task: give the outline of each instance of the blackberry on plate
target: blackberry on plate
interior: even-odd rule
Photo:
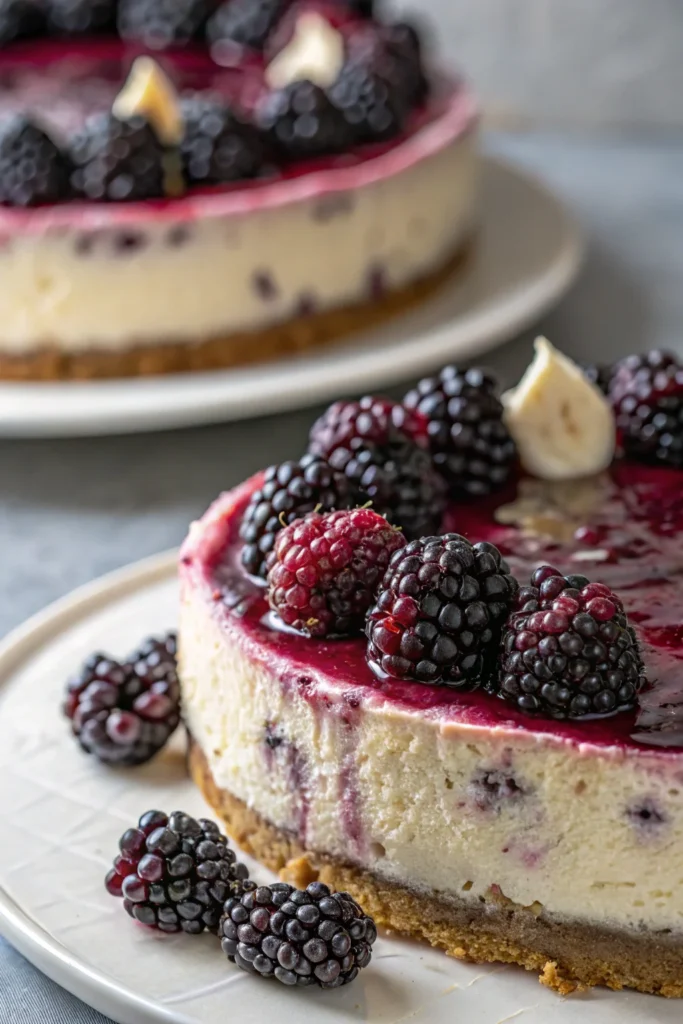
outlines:
[[[501,629],[519,587],[497,548],[489,542],[471,543],[460,535],[451,533],[438,537],[423,537],[394,554],[379,591],[376,603],[368,614],[366,630],[368,639],[367,662],[379,679],[388,677],[428,684],[442,684],[458,688],[471,688],[481,681],[495,655]]]
[[[678,468],[683,467],[683,366],[675,356],[664,351],[654,350],[646,354],[629,356],[616,365],[610,384],[609,397],[613,407],[622,445],[626,454],[642,461],[664,463]]]
[[[289,0],[225,0],[210,18],[207,25],[207,37],[211,46],[219,46],[226,42],[256,50],[261,50],[289,4]]]
[[[17,115],[4,122],[0,127],[0,203],[11,206],[28,207],[58,202],[70,197],[69,176],[71,166],[67,157],[41,127],[21,115]]]
[[[257,105],[255,115],[257,124],[264,134],[275,152],[285,159],[294,160],[311,159],[345,151],[353,142],[353,132],[341,111],[332,102],[326,91],[308,80],[296,81],[285,87],[265,94]]]
[[[217,933],[223,906],[232,889],[248,877],[247,867],[238,862],[226,838],[215,823],[206,819],[197,820],[184,812],[176,811],[169,815],[157,810],[151,810],[142,815],[137,826],[124,832],[119,842],[120,851],[105,879],[105,886],[111,895],[123,898],[124,910],[140,923],[167,933],[184,932],[196,935],[206,930]]]
[[[199,94],[181,99],[181,108],[185,130],[180,149],[185,176],[189,182],[199,185],[215,185],[255,177],[260,173],[265,159],[264,146],[259,132],[242,114],[216,99]]]
[[[621,601],[613,591],[603,584],[591,583],[583,576],[562,576],[557,569],[546,565],[536,570],[531,578],[531,585],[520,589],[502,635],[499,676],[492,689],[523,712],[559,719],[605,716],[634,707],[637,694],[645,684],[644,668],[635,632],[629,624]]]
[[[454,366],[447,366],[435,377],[423,379],[404,399],[404,406],[410,411],[419,413],[427,419],[429,444],[435,466],[447,481],[454,497],[479,497],[500,489],[510,476],[516,456],[514,443],[503,421],[503,407],[495,393],[496,383],[493,377],[478,368],[461,370]]]
[[[362,969],[370,963],[377,932],[374,922],[348,893],[331,891],[325,884],[315,881],[301,891],[284,882],[258,887],[250,883],[226,901],[219,931],[222,947],[229,960],[245,971],[265,977],[273,977],[287,986],[317,986],[328,990],[351,983]]]
[[[117,0],[48,0],[47,9],[48,30],[56,34],[74,36],[113,32],[116,27]]]
[[[373,510],[362,508],[321,514],[314,512],[286,527],[277,535],[274,548],[268,558],[268,596],[271,607],[287,625],[311,637],[338,636],[361,631],[365,617],[394,552],[405,545],[404,535]]]
[[[128,201],[162,197],[164,193],[164,150],[150,124],[143,118],[137,116],[127,120],[120,120],[111,114],[98,114],[88,119],[83,129],[72,141],[71,154],[75,169],[72,175],[72,185],[78,195],[91,200]]]
[[[358,402],[335,402],[313,425],[309,440],[309,450],[326,458],[333,467],[344,472],[356,490],[372,502],[373,508],[401,528],[409,539],[434,532],[440,527],[446,504],[446,487],[443,479],[431,464],[430,456],[422,446],[423,419],[409,412],[405,414],[391,402],[367,396]],[[396,416],[402,425],[396,426]]]
[[[335,107],[339,109],[353,133],[355,143],[359,144],[389,140],[402,132],[405,124],[405,111],[396,92],[388,81],[363,62],[348,61],[344,66],[336,82],[330,87],[328,95]]]
[[[325,460],[318,456],[307,454],[299,462],[289,461],[266,469],[262,486],[253,493],[242,519],[239,536],[244,542],[241,557],[242,565],[254,576],[266,577],[266,560],[274,546],[277,535],[285,526],[313,511],[326,512],[350,508],[357,503],[355,493],[344,474],[331,468]]]
[[[107,764],[131,766],[141,764],[149,760],[165,745],[180,721],[180,690],[176,670],[176,634],[170,633],[161,640],[150,638],[123,663],[100,653],[93,654],[86,662],[78,675],[69,681],[63,711],[71,721],[73,731],[84,750]]]
[[[118,30],[122,38],[137,41],[152,49],[162,50],[172,46],[183,45],[198,37],[205,26],[212,9],[211,0],[118,0]]]
[[[0,0],[0,45],[5,45],[23,38],[38,35],[45,29],[45,13],[44,8],[40,0]]]

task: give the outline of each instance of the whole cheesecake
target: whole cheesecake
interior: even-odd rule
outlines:
[[[504,673],[518,671],[508,656],[499,687],[426,684],[402,668],[395,677],[368,664],[365,638],[301,635],[277,617],[263,583],[245,571],[245,523],[258,521],[257,506],[272,492],[261,473],[219,499],[190,531],[181,554],[180,671],[193,777],[238,843],[272,869],[303,885],[315,877],[353,894],[380,925],[432,943],[458,958],[519,963],[561,993],[598,984],[683,997],[683,724],[682,705],[683,517],[679,468],[620,459],[606,471],[578,482],[537,481],[525,475],[489,496],[450,502],[440,529],[497,547],[520,582],[545,562],[578,587],[584,573],[617,593],[636,633],[625,632],[607,656],[569,638],[563,663],[580,695],[579,704],[562,705],[538,683],[548,662],[529,669],[538,677],[516,689]],[[606,658],[601,670],[622,697],[595,697],[594,709],[610,708],[610,714],[584,713],[600,683],[593,683],[586,658]],[[649,682],[634,701],[629,679],[635,655],[621,655],[634,644]],[[531,693],[549,694],[542,714],[524,713]],[[591,638],[615,608],[597,603],[594,610]]]
[[[393,97],[408,73],[394,49],[392,79],[381,39],[395,29],[358,16],[352,4],[281,4],[282,21],[273,21],[270,35],[255,45],[207,46],[197,36],[159,52],[148,49],[156,41],[109,35],[19,40],[0,48],[0,114],[38,124],[58,150],[26,152],[26,136],[4,142],[0,124],[0,169],[23,159],[62,161],[62,195],[0,190],[0,377],[20,379],[105,376],[168,372],[236,365],[296,351],[378,321],[411,305],[445,282],[462,259],[474,231],[477,176],[475,104],[461,81],[434,73],[408,96]],[[113,157],[114,147],[84,168],[79,134],[114,105],[134,58],[151,51],[177,92],[188,123],[201,121],[191,105],[204,97],[239,115],[233,127],[163,147],[162,160],[178,151],[183,164],[180,183],[144,190],[146,163],[124,168],[138,183],[127,192],[112,185],[113,173],[92,185],[92,175]],[[268,68],[286,48],[300,13],[333,25],[345,48],[340,72],[327,88],[296,79],[278,88],[268,85]],[[221,144],[223,163],[195,174],[202,149]],[[240,148],[251,147],[245,164],[235,161]]]

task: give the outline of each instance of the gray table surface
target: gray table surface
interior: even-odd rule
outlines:
[[[285,416],[164,434],[85,440],[0,442],[0,635],[70,589],[107,571],[180,542],[190,520],[200,514],[215,495],[265,464],[300,453],[315,409]],[[605,142],[538,135],[488,137],[488,148],[530,168],[546,179],[573,207],[589,235],[589,253],[583,273],[570,294],[539,326],[556,344],[579,359],[606,358],[656,345],[683,348],[683,142]],[[46,979],[0,939],[0,1024],[107,1024],[102,1017]],[[508,384],[517,378],[529,359],[531,331],[490,355],[486,360]]]

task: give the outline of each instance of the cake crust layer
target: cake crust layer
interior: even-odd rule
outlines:
[[[237,332],[223,337],[196,341],[142,344],[123,350],[90,349],[81,352],[61,350],[55,346],[48,346],[19,355],[3,352],[0,343],[0,379],[18,381],[110,378],[168,374],[221,369],[250,364],[295,354],[315,346],[335,342],[356,331],[372,327],[412,308],[446,285],[462,269],[474,247],[474,240],[469,240],[438,270],[405,286],[365,302],[299,317],[262,329]]]
[[[295,836],[270,824],[231,793],[217,786],[201,747],[189,740],[189,765],[193,780],[224,823],[228,833],[242,849],[294,884],[305,885],[316,877],[335,888],[349,891],[380,926],[429,943],[454,957],[468,961],[513,963],[539,973],[540,982],[562,994],[601,984],[614,989],[628,988],[668,997],[683,997],[683,941],[667,934],[638,936],[581,923],[550,919],[539,905],[525,907],[511,902],[501,893],[491,892],[490,897],[477,903],[432,893],[417,893],[352,865],[304,848]]]

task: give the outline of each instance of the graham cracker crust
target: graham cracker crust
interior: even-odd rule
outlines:
[[[465,265],[474,242],[468,240],[448,261],[445,266],[405,287],[359,304],[299,317],[261,330],[236,332],[223,337],[191,342],[135,345],[123,351],[93,349],[70,353],[49,345],[19,356],[3,352],[0,338],[0,379],[13,381],[115,378],[169,374],[226,368],[256,363],[302,352],[314,346],[334,342],[353,332],[375,326],[416,306],[445,285]]]
[[[563,995],[601,984],[613,989],[627,988],[668,997],[683,998],[683,939],[662,933],[637,935],[554,919],[538,904],[525,908],[493,890],[477,904],[435,892],[417,893],[354,866],[303,848],[295,836],[273,826],[233,795],[217,786],[201,748],[189,739],[189,771],[204,796],[222,820],[230,837],[245,851],[290,882],[301,887],[318,878],[337,890],[349,891],[381,927],[427,942],[456,958],[469,961],[511,963],[539,973],[539,982]]]

